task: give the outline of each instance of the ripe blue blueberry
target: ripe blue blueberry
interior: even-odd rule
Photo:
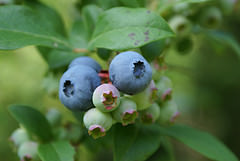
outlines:
[[[98,86],[95,90],[93,94],[93,103],[96,107],[97,108],[103,112],[109,112],[115,110],[118,106],[120,102],[120,94],[116,87],[111,84],[103,84],[99,86]]]
[[[89,110],[84,114],[83,121],[85,126],[88,130],[89,135],[92,135],[96,140],[96,138],[104,136],[106,133],[106,131],[110,129],[113,123],[113,120],[110,114],[111,113],[104,113],[99,110],[97,108],[93,108]]]
[[[119,54],[113,59],[110,65],[109,70],[110,79],[115,87],[116,87],[122,92],[132,95],[140,92],[144,90],[149,84],[152,78],[152,71],[149,63],[144,59],[145,58],[136,52],[132,51],[128,51]]]
[[[91,58],[86,56],[82,56],[82,57],[75,58],[70,64],[68,68],[70,68],[77,65],[83,65],[88,66],[92,68],[98,73],[101,71],[101,67],[95,60]]]
[[[93,107],[92,99],[92,95],[96,87],[100,85],[101,81],[100,78],[95,70],[90,67],[81,65],[77,65],[68,69],[63,75],[60,81],[59,92],[59,96],[60,100],[65,106],[71,110],[78,110],[83,111]]]

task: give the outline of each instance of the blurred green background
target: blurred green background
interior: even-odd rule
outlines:
[[[172,79],[174,86],[174,98],[178,104],[182,115],[178,121],[209,132],[216,136],[221,140],[240,158],[240,128],[239,124],[240,120],[240,56],[236,52],[226,45],[214,41],[203,35],[195,37],[194,43],[194,50],[190,53],[186,55],[181,55],[172,50],[167,53],[166,62],[168,65],[167,75]],[[11,117],[7,110],[8,106],[12,104],[24,104],[32,106],[44,112],[50,107],[55,107],[67,114],[67,119],[72,119],[70,112],[63,107],[56,96],[50,97],[47,91],[45,90],[43,81],[48,70],[48,65],[34,47],[27,47],[13,51],[1,51],[0,54],[0,154],[1,160],[8,161],[16,161],[18,160],[9,143],[8,139],[11,134],[18,126],[17,122]],[[44,0],[45,3],[54,8],[63,16],[67,30],[71,27],[72,21],[71,17],[74,15],[73,7],[75,0],[60,0],[56,1],[52,0]],[[240,43],[240,11],[236,10],[223,18],[222,28],[234,36]],[[181,144],[173,141],[175,149],[176,157],[176,161],[207,161],[207,159]]]

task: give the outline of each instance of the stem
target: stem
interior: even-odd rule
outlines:
[[[89,53],[90,51],[88,49],[80,48],[74,48],[73,51],[75,53]]]

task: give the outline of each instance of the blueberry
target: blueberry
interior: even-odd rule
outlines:
[[[162,76],[156,85],[157,89],[158,89],[157,92],[157,97],[159,98],[158,101],[160,103],[164,103],[162,102],[167,101],[171,99],[172,97],[172,84],[171,80],[167,77],[166,76]]]
[[[203,13],[201,14],[200,21],[203,26],[209,28],[217,28],[220,24],[222,21],[222,14],[220,9],[216,7],[210,7],[208,8],[203,10]]]
[[[144,90],[149,84],[152,78],[152,71],[149,63],[144,59],[145,58],[136,52],[132,51],[128,51],[119,54],[113,59],[110,65],[109,70],[110,79],[115,87],[117,87],[121,92],[132,95],[140,92]]]
[[[139,111],[149,108],[157,98],[157,92],[158,92],[154,82],[153,79],[145,90],[137,94],[132,96],[131,99],[134,100],[137,105],[137,108]]]
[[[95,90],[93,94],[93,99],[92,97],[93,103],[96,107],[97,108],[103,112],[109,112],[115,110],[118,106],[120,102],[120,94],[116,87],[111,84],[103,84],[99,86],[95,89]]]
[[[62,117],[61,112],[54,108],[51,108],[51,110],[50,108],[46,114],[46,117],[49,122],[51,126],[55,127],[59,125],[60,125]]]
[[[96,87],[100,85],[101,81],[100,78],[95,70],[90,67],[82,65],[77,65],[68,69],[63,75],[60,81],[59,94],[60,101],[68,108],[71,110],[78,110],[83,111],[93,107],[92,98],[93,93]]]
[[[122,97],[121,100],[121,102],[118,108],[114,111],[112,113],[113,118],[118,122],[121,122],[122,124],[122,125],[126,126],[126,125],[134,123],[136,118],[137,118],[138,114],[137,110],[137,106],[135,102],[127,98]]]
[[[150,106],[150,107],[143,111],[141,111],[141,116],[142,122],[149,124],[149,123],[153,123],[159,118],[160,114],[160,107],[155,103]]]
[[[92,68],[98,73],[101,71],[101,67],[95,60],[91,58],[86,56],[81,56],[83,57],[79,57],[73,60],[70,64],[68,68],[70,68],[77,65],[84,65],[88,66]]]
[[[172,100],[169,101],[163,104],[163,107],[162,105],[161,110],[159,120],[161,124],[173,124],[178,116],[180,115],[180,112],[179,112],[177,104]]]
[[[191,24],[189,20],[187,20],[187,18],[181,15],[177,15],[173,17],[169,20],[169,24],[174,31],[175,32],[178,34],[184,34],[188,33],[191,29]]]
[[[96,138],[104,136],[106,133],[111,127],[113,123],[113,120],[110,114],[111,113],[104,113],[97,109],[97,108],[93,108],[89,110],[84,114],[83,121],[85,126],[88,130],[89,135],[92,135],[96,140]]]
[[[40,160],[37,153],[38,149],[38,144],[35,142],[29,141],[24,143],[19,147],[18,151],[18,155],[21,161],[32,161],[30,160],[38,161]]]
[[[12,134],[10,138],[10,142],[11,140],[15,146],[18,147],[25,142],[29,141],[30,140],[30,136],[28,135],[27,131],[21,128],[19,128],[15,130]]]

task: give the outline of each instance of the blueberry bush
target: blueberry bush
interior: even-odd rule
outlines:
[[[11,105],[8,109],[12,117],[19,123],[19,127],[10,136],[11,145],[21,161],[73,161],[84,160],[84,151],[90,151],[97,156],[104,151],[110,153],[110,160],[119,161],[171,161],[178,160],[174,155],[171,138],[177,140],[211,160],[222,161],[238,161],[237,156],[224,144],[212,135],[206,132],[178,123],[178,117],[184,117],[184,111],[181,111],[174,97],[173,83],[167,74],[169,67],[165,59],[169,52],[173,50],[182,56],[187,55],[197,50],[201,50],[196,44],[196,39],[204,44],[203,34],[209,40],[227,45],[240,56],[240,47],[234,37],[220,27],[225,16],[240,8],[238,0],[83,0],[75,1],[71,21],[71,26],[67,27],[59,13],[44,1],[39,0],[0,0],[0,50],[13,50],[33,45],[47,63],[49,68],[43,83],[49,97],[57,98],[71,113],[75,121],[69,120],[65,114],[54,108],[49,109],[45,114],[32,106],[17,104]],[[205,44],[213,47],[216,44]]]

